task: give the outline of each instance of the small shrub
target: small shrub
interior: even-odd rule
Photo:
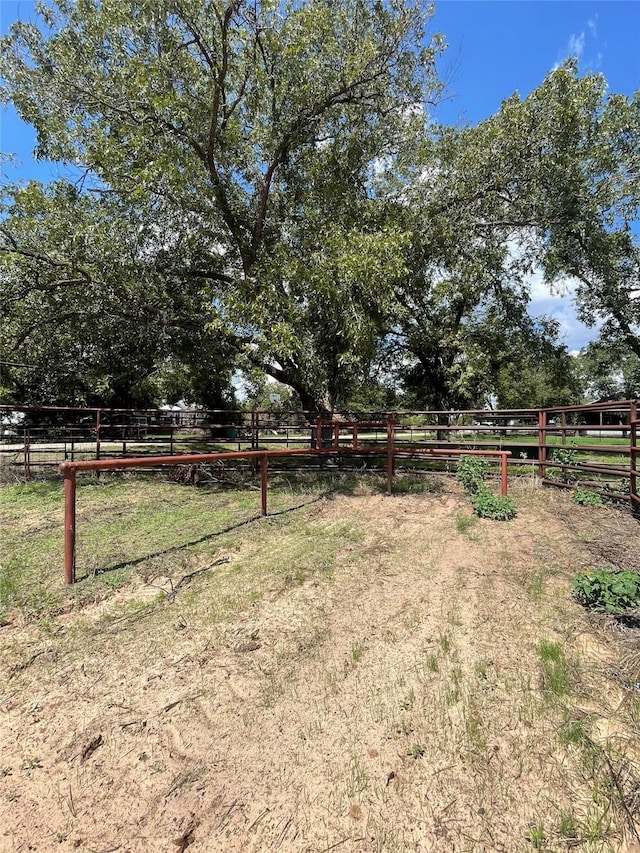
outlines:
[[[554,448],[552,454],[552,461],[559,465],[576,465],[578,461],[577,445],[573,444],[569,446]],[[559,473],[563,482],[568,482],[572,479],[575,479],[575,472],[560,469]]]
[[[579,574],[574,578],[572,583],[574,596],[579,603],[588,608],[602,608],[609,612],[616,612],[630,608],[640,607],[640,575],[636,573],[627,571],[612,572],[604,568],[600,568],[591,573]]]
[[[459,462],[456,477],[471,494],[476,493],[482,485],[488,468],[488,464],[486,460],[476,456],[462,456]]]
[[[479,517],[497,520],[508,520],[513,518],[516,514],[517,510],[515,504],[509,497],[497,496],[492,493],[488,487],[482,485],[472,497],[472,504],[475,512]]]
[[[587,506],[602,506],[603,502],[601,496],[596,492],[581,487],[577,487],[571,494],[572,501],[580,505]]]

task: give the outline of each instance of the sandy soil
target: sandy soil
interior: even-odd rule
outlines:
[[[268,585],[262,598],[223,625],[211,619],[205,578],[192,596],[178,596],[151,618],[105,620],[105,606],[53,620],[47,630],[15,620],[1,630],[3,695],[0,699],[0,849],[4,851],[280,851],[532,851],[542,831],[541,850],[568,850],[570,833],[559,830],[567,814],[586,827],[595,809],[592,780],[557,736],[564,710],[545,696],[537,648],[541,640],[561,642],[579,671],[591,678],[591,692],[575,697],[575,708],[607,722],[626,697],[622,688],[602,676],[614,653],[595,633],[568,593],[571,573],[593,564],[588,551],[554,505],[534,495],[510,524],[479,521],[462,534],[455,519],[469,510],[462,495],[339,497],[308,510],[310,528],[320,529],[348,518],[362,533],[361,542],[347,541],[331,575],[288,588]],[[580,843],[577,850],[637,850],[613,824],[608,831],[609,847]],[[228,556],[231,566],[250,555],[250,543]]]

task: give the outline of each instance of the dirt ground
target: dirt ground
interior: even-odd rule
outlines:
[[[162,577],[132,586],[109,601],[36,624],[14,615],[0,631],[0,851],[86,851],[146,853],[213,851],[416,851],[639,850],[633,829],[640,708],[619,667],[620,656],[640,647],[632,627],[623,636],[589,618],[570,598],[570,577],[597,564],[589,544],[598,539],[599,520],[613,512],[628,544],[640,528],[617,510],[572,508],[566,495],[521,487],[516,496],[521,511],[513,522],[470,521],[468,502],[462,493],[338,496],[301,510],[310,536],[321,536],[344,524],[350,530],[333,566],[298,577],[296,564],[264,583],[263,594],[225,620],[212,598],[225,593],[222,583],[213,592],[206,572],[178,591]],[[240,547],[211,554],[230,577],[267,548],[279,549],[287,535],[287,520],[255,526]],[[566,658],[569,684],[550,693],[541,664],[540,643],[556,644]],[[573,723],[583,725],[593,749],[604,748],[612,773],[607,784],[595,764],[585,761],[584,738],[573,737]],[[136,607],[143,600],[158,601],[153,609]]]

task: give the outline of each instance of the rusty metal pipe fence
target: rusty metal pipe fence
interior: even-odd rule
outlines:
[[[394,440],[395,425],[392,417],[385,422],[368,422],[366,427],[386,428],[386,442],[384,446],[364,447],[359,444],[358,431],[363,422],[348,423],[320,420],[316,421],[316,447],[309,448],[261,451],[219,452],[206,454],[184,454],[175,456],[143,457],[124,459],[74,461],[62,462],[58,467],[64,478],[64,579],[67,584],[73,584],[76,579],[76,495],[77,473],[84,471],[109,471],[135,468],[197,464],[206,462],[229,461],[247,459],[260,461],[261,493],[261,516],[267,515],[268,467],[270,459],[313,455],[318,456],[347,453],[386,455],[387,493],[392,494],[396,457],[414,454],[434,456],[453,453],[457,456],[471,454],[500,459],[501,494],[506,497],[508,486],[508,459],[511,451],[485,450],[443,450],[423,448],[396,448]],[[345,427],[351,429],[351,446],[340,445],[339,431]],[[323,428],[329,428],[332,433],[331,446],[323,447]]]
[[[185,410],[179,411],[0,406],[0,472],[5,480],[11,476],[27,479],[55,471],[61,461],[176,455],[183,453],[317,447],[317,417],[310,412]],[[637,420],[636,400],[542,409],[431,411],[394,413],[396,445],[444,449],[509,449],[512,469],[534,473],[544,484],[568,488],[580,484],[637,506],[637,431],[631,424]],[[345,413],[334,418],[331,437],[323,436],[322,446],[344,444],[347,431],[360,447],[378,443],[385,438],[384,428],[378,426],[389,413]],[[455,455],[438,454],[439,466],[454,461]],[[562,449],[573,452],[561,459]]]
[[[66,491],[75,492],[76,471],[105,471],[129,468],[146,468],[224,460],[227,466],[248,459],[264,468],[262,489],[266,507],[266,470],[271,459],[290,468],[297,457],[349,456],[360,466],[364,457],[373,469],[383,457],[389,491],[396,468],[449,470],[464,453],[501,457],[501,488],[505,494],[507,462],[512,473],[534,476],[545,485],[573,489],[581,485],[614,500],[626,501],[636,513],[640,513],[638,454],[638,405],[636,399],[593,404],[540,409],[480,410],[344,413],[326,421],[309,412],[183,409],[176,411],[151,409],[143,410],[0,406],[0,474],[27,479],[56,469],[62,463]]]

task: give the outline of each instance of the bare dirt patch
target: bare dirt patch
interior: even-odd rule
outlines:
[[[39,627],[15,619],[1,631],[3,695],[0,701],[0,850],[114,851],[418,851],[633,850],[635,756],[633,695],[609,675],[617,656],[570,597],[570,574],[593,563],[592,553],[565,509],[566,498],[520,489],[520,513],[512,523],[460,523],[471,511],[460,493],[340,496],[246,529],[242,536],[198,555],[199,564],[225,559],[171,596],[169,579],[122,593],[122,601],[58,617]],[[242,578],[268,564],[249,596]],[[547,668],[541,665],[541,646],[559,650]]]

